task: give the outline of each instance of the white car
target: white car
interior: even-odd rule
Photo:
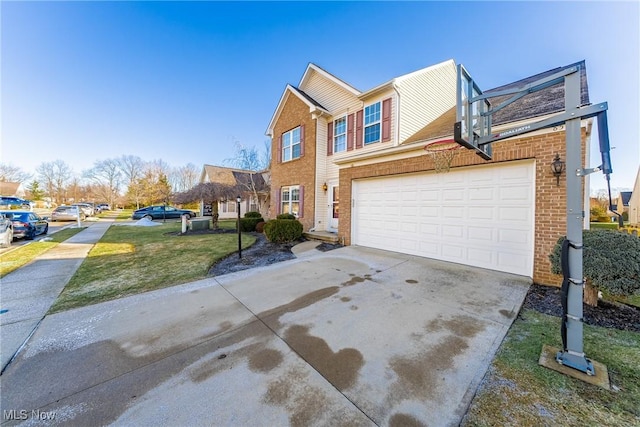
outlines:
[[[8,218],[2,213],[0,213],[0,247],[10,247],[12,243],[13,239],[13,226],[12,221]]]

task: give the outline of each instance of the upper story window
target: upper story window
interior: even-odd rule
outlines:
[[[282,134],[282,161],[289,161],[295,159],[300,158],[301,154],[301,133],[300,126]]]
[[[380,141],[381,127],[381,103],[377,102],[368,106],[364,110],[364,144],[374,143]]]
[[[339,152],[346,151],[347,145],[347,120],[345,116],[334,121],[334,125],[333,152],[335,153]]]

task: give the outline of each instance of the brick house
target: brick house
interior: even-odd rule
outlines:
[[[248,170],[217,166],[205,164],[200,176],[199,183],[206,183],[211,182],[238,188],[238,193],[242,198],[240,205],[240,215],[243,216],[246,212],[253,211],[259,211],[265,215],[267,214],[268,199],[269,173],[268,171],[258,172]],[[237,218],[237,204],[236,197],[228,200],[221,200],[217,202],[219,219],[232,219]],[[211,205],[201,201],[200,204],[200,216],[208,216],[212,215],[213,210]]]
[[[433,162],[423,148],[430,142],[452,137],[455,119],[456,64],[449,60],[393,79],[364,92],[358,90],[314,64],[309,64],[297,86],[287,84],[266,131],[272,141],[271,190],[271,211],[275,213],[289,212],[297,216],[306,230],[335,232],[343,243],[378,248],[529,276],[538,283],[559,284],[559,277],[551,274],[548,255],[559,236],[566,232],[566,193],[563,178],[558,186],[550,166],[556,153],[566,159],[564,125],[493,143],[493,159],[487,162],[471,151],[462,149],[454,159],[449,173],[435,173]],[[494,131],[498,131],[540,120],[564,109],[564,87],[562,83],[523,97],[493,116]],[[544,72],[492,90],[496,91],[524,85],[572,66],[580,68],[582,106],[589,103],[585,64],[580,62]],[[582,121],[582,155],[586,163],[592,122]],[[584,207],[589,210],[589,198],[585,188]],[[496,97],[490,101],[495,106],[504,100]]]

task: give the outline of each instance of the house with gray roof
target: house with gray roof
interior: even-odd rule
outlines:
[[[558,182],[550,169],[556,155],[566,160],[564,124],[493,143],[493,157],[488,161],[464,148],[456,150],[448,173],[436,173],[434,161],[425,149],[433,142],[452,141],[456,116],[456,62],[449,60],[392,79],[368,89],[360,90],[315,64],[309,63],[298,84],[286,84],[265,132],[271,139],[271,210],[275,213],[292,213],[302,222],[305,232],[329,232],[341,243],[378,248],[527,276],[539,283],[558,285],[562,278],[551,273],[548,255],[566,228],[566,194],[563,174]],[[564,110],[564,84],[560,83],[522,97],[494,115],[492,131],[498,132],[542,120]],[[576,67],[580,75],[581,105],[589,105],[586,63],[581,61],[530,75],[485,92],[489,93],[523,86],[567,68]],[[583,153],[588,153],[593,120],[581,121]],[[585,185],[584,210],[589,211],[589,196]],[[505,97],[490,98],[491,105],[498,105]]]

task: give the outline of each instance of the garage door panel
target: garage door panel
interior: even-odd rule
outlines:
[[[446,174],[424,173],[354,181],[353,193],[355,202],[352,212],[353,235],[352,240],[354,244],[401,252],[530,276],[533,272],[533,252],[534,192],[535,182],[534,165],[532,161],[456,169]]]

